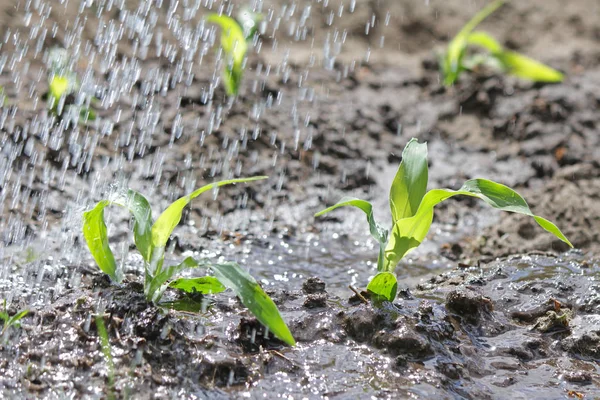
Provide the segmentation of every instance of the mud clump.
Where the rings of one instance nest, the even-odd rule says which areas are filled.
[[[492,301],[487,297],[470,289],[456,289],[447,294],[446,299],[446,306],[448,310],[462,317],[466,321],[470,323],[475,324],[485,317],[489,317],[493,309]]]
[[[321,294],[325,293],[326,289],[326,285],[324,281],[317,277],[310,277],[303,283],[302,288],[303,292],[307,294]]]

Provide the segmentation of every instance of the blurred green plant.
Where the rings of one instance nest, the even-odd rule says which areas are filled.
[[[196,260],[190,257],[186,258],[179,265],[164,267],[165,248],[170,235],[181,220],[183,210],[194,198],[207,191],[225,185],[254,181],[268,178],[264,176],[247,178],[233,179],[216,182],[204,186],[187,195],[180,198],[167,207],[153,224],[150,205],[147,199],[138,192],[130,190],[125,194],[115,194],[109,199],[98,202],[96,206],[83,214],[83,234],[88,247],[100,269],[116,282],[122,282],[122,274],[116,263],[108,241],[107,229],[104,219],[104,208],[109,205],[118,205],[128,209],[134,220],[133,228],[135,245],[143,257],[145,269],[144,292],[148,301],[159,302],[165,290],[169,287],[191,293],[214,294],[221,292],[228,288],[232,289],[246,307],[276,336],[290,346],[296,343],[274,303],[254,279],[235,262],[216,263],[206,259]],[[173,278],[185,269],[199,267],[209,269],[214,276],[206,276],[198,278]]]
[[[77,76],[70,68],[67,50],[62,48],[54,48],[50,50],[48,58],[48,69],[49,73],[48,77],[49,89],[47,100],[49,109],[55,114],[59,116],[63,114],[64,103],[67,97],[75,93],[79,90],[80,86]],[[79,122],[92,121],[96,119],[96,113],[89,107],[82,106],[79,110]]]
[[[525,79],[541,82],[561,82],[564,77],[562,73],[535,60],[516,52],[504,49],[492,36],[484,32],[474,30],[482,21],[504,4],[504,0],[498,0],[491,3],[473,17],[450,42],[446,51],[440,61],[441,71],[443,75],[444,85],[449,86],[454,84],[462,72],[466,70],[472,70],[481,65],[485,64],[499,69],[506,73]],[[477,54],[470,57],[466,56],[469,45],[481,47],[488,51],[487,55]]]
[[[15,315],[11,316],[8,314],[7,303],[4,299],[3,306],[3,310],[0,314],[0,318],[3,322],[3,327],[0,336],[4,334],[9,328],[14,327],[20,327],[20,320],[28,314],[29,310],[23,310],[16,313]]]
[[[101,349],[108,367],[108,381],[107,398],[110,400],[116,398],[114,391],[115,377],[115,372],[114,363],[112,355],[112,351],[108,334],[106,327],[104,323],[103,314],[95,314],[95,320],[97,331],[99,336]]]
[[[243,74],[244,64],[248,48],[248,41],[252,40],[257,31],[258,24],[262,18],[261,14],[252,12],[248,9],[242,9],[238,16],[238,20],[224,15],[212,13],[207,16],[207,22],[217,25],[221,28],[220,46],[223,50],[226,66],[224,67],[222,76],[227,95],[234,96],[238,94]]]
[[[434,189],[427,192],[428,170],[427,143],[418,143],[413,137],[408,143],[402,152],[402,159],[390,189],[389,200],[392,218],[392,226],[390,230],[384,228],[375,221],[372,204],[364,200],[353,198],[344,198],[334,205],[314,215],[317,217],[343,206],[352,206],[361,209],[366,215],[371,234],[380,246],[377,265],[377,275],[369,282],[367,289],[373,299],[393,301],[397,290],[397,281],[394,271],[399,261],[411,251],[420,245],[425,238],[432,224],[434,207],[443,201],[457,195],[462,195],[479,198],[492,207],[500,210],[522,214],[532,217],[541,227],[572,247],[571,243],[553,223],[532,213],[525,200],[518,193],[506,186],[486,179],[474,179],[466,181],[458,191],[447,189]]]

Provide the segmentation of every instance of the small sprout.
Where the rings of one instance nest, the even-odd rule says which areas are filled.
[[[3,327],[0,335],[4,335],[5,332],[11,327],[20,327],[20,320],[28,314],[29,310],[23,310],[12,316],[11,317],[8,313],[6,300],[4,300],[3,310],[0,314],[0,318],[3,322]]]
[[[114,282],[122,281],[122,272],[118,268],[108,242],[107,228],[104,219],[104,207],[115,204],[127,208],[133,217],[134,223],[133,228],[135,245],[143,257],[145,269],[144,292],[148,301],[159,303],[164,291],[169,287],[190,293],[213,294],[221,292],[228,288],[232,289],[242,302],[256,317],[262,323],[280,339],[290,345],[295,345],[295,341],[274,303],[254,279],[235,262],[214,263],[206,259],[195,260],[189,256],[178,265],[164,267],[165,246],[174,229],[180,222],[183,210],[193,199],[205,192],[220,186],[266,179],[263,175],[257,177],[234,179],[216,182],[202,187],[172,203],[153,223],[150,205],[147,199],[140,193],[130,190],[125,194],[116,194],[109,199],[98,202],[95,207],[83,214],[83,234],[89,249],[100,269],[111,277]],[[199,267],[208,268],[214,274],[200,278],[174,278],[185,269]]]
[[[238,93],[243,73],[244,62],[248,48],[247,37],[244,33],[244,28],[234,19],[229,16],[214,14],[208,14],[207,21],[220,26],[221,32],[220,45],[224,53],[226,65],[223,71],[223,80],[227,94],[234,97]]]
[[[443,201],[457,195],[462,195],[479,198],[494,208],[502,210],[531,216],[541,227],[572,247],[571,243],[553,223],[532,213],[525,200],[517,193],[508,187],[486,179],[474,179],[466,181],[458,191],[447,189],[434,189],[427,192],[428,176],[427,144],[411,139],[402,152],[402,160],[391,186],[389,197],[392,220],[392,226],[390,230],[383,228],[375,221],[371,204],[363,199],[347,198],[314,215],[317,217],[343,206],[353,206],[362,210],[366,215],[372,237],[379,243],[379,253],[377,265],[377,274],[366,287],[373,300],[382,300],[393,301],[396,295],[397,285],[396,277],[393,273],[399,261],[423,242],[432,224],[434,207]]]
[[[75,93],[80,89],[80,84],[75,73],[70,69],[68,61],[68,54],[66,50],[61,48],[54,48],[49,52],[48,62],[49,78],[48,76],[49,88],[47,101],[49,109],[55,114],[59,116],[63,114],[63,105],[66,97]],[[88,107],[82,106],[79,111],[79,121],[82,122],[92,121],[96,119],[96,113]]]
[[[450,42],[446,52],[440,61],[440,65],[445,85],[450,86],[454,84],[462,71],[475,69],[479,65],[485,64],[521,78],[539,82],[561,82],[564,78],[563,74],[537,61],[516,52],[507,50],[489,34],[474,30],[482,21],[504,4],[504,0],[497,0],[487,6],[473,17]],[[470,45],[481,47],[488,51],[490,55],[484,56],[479,54],[466,58],[467,47]]]
[[[103,314],[98,314],[95,316],[95,320],[97,331],[99,336],[101,349],[108,367],[108,399],[115,399],[114,389],[115,379],[115,372],[114,363],[112,355],[112,351],[108,334],[103,318]]]

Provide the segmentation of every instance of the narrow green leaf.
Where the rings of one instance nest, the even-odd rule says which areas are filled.
[[[393,223],[400,219],[412,216],[417,212],[420,203],[426,192],[428,180],[427,143],[418,143],[417,139],[413,138],[408,142],[403,151],[402,155],[402,159],[397,172],[390,189],[389,199]]]
[[[519,213],[530,216],[544,229],[553,234],[559,239],[572,247],[571,243],[553,223],[532,213],[526,202],[518,193],[506,186],[495,182],[483,179],[475,179],[467,181],[458,191],[446,189],[437,189],[431,190],[425,195],[417,213],[412,217],[397,221],[392,230],[391,236],[385,251],[385,270],[392,272],[399,261],[410,251],[416,247],[424,240],[432,223],[434,207],[441,202],[456,195],[464,195],[479,198],[494,208],[509,212]]]
[[[164,247],[174,229],[179,223],[181,219],[183,208],[189,204],[194,198],[207,191],[217,187],[231,184],[249,182],[269,178],[266,176],[256,176],[256,177],[233,179],[216,182],[206,185],[187,195],[180,198],[174,202],[168,207],[163,212],[157,219],[152,227],[152,245],[155,247]]]
[[[134,240],[137,248],[143,257],[145,261],[149,261],[152,253],[152,238],[151,234],[152,220],[152,213],[150,205],[147,199],[141,194],[133,190],[129,189],[126,195],[118,194],[113,195],[110,199],[111,203],[127,208],[133,216],[134,222]]]
[[[340,207],[347,206],[352,206],[361,209],[366,215],[370,230],[371,235],[379,244],[378,270],[380,271],[383,269],[384,251],[385,245],[387,241],[388,231],[380,226],[375,220],[374,217],[371,203],[367,201],[355,198],[347,197],[343,197],[339,202],[332,206],[315,214],[316,218]]]
[[[14,325],[16,324],[29,313],[29,310],[22,310],[8,319],[8,325]]]
[[[533,59],[513,51],[505,51],[496,55],[508,73],[517,76],[517,77],[539,82],[561,82],[564,77],[562,73]]]
[[[152,252],[151,243],[151,210],[148,201],[140,194],[130,189],[126,195],[118,194],[112,196],[110,200],[105,200],[101,201],[91,210],[83,213],[83,232],[85,240],[91,253],[99,267],[102,271],[109,275],[111,279],[117,282],[121,281],[122,277],[116,266],[114,256],[109,246],[107,230],[104,220],[104,208],[109,205],[114,204],[126,207],[134,217],[134,237],[136,246],[146,261],[149,261]]]
[[[227,58],[228,65],[224,70],[223,76],[227,93],[231,96],[237,94],[243,70],[243,63],[248,47],[243,30],[235,19],[224,15],[213,14],[209,14],[207,18],[207,22],[219,25],[221,29],[221,35],[220,44]]]
[[[379,242],[385,242],[387,239],[387,233],[385,229],[379,226],[375,220],[374,217],[371,203],[367,201],[355,198],[348,197],[344,197],[337,203],[315,214],[314,217],[319,217],[340,207],[347,206],[352,206],[358,208],[363,211],[366,215],[372,237]]]
[[[468,37],[475,28],[486,18],[499,8],[505,2],[502,0],[498,0],[491,3],[474,16],[449,43],[448,48],[441,63],[442,71],[444,78],[444,84],[450,86],[454,83],[463,69],[462,62],[465,52]]]
[[[169,287],[181,290],[189,293],[212,294],[223,292],[225,288],[217,278],[210,276],[204,276],[206,277],[192,278],[180,278],[173,281],[169,283]]]
[[[472,32],[472,33],[468,35],[467,40],[468,44],[476,45],[482,47],[488,51],[493,54],[499,53],[503,51],[503,48],[497,40],[489,34],[481,31]]]
[[[107,230],[104,220],[104,208],[111,203],[107,200],[102,200],[91,210],[83,213],[83,232],[85,240],[90,251],[100,269],[110,277],[113,281],[120,282],[121,276],[117,272],[117,268],[114,256],[109,246]]]
[[[158,302],[166,289],[165,283],[177,274],[186,269],[198,267],[199,265],[197,261],[191,257],[186,257],[180,264],[168,267],[164,269],[161,268],[155,276],[148,274],[146,276],[147,281],[144,288],[147,299],[154,302]],[[162,267],[162,260],[161,265]]]
[[[380,272],[370,281],[367,287],[367,291],[371,294],[372,298],[375,297],[375,300],[384,300],[392,302],[395,298],[397,291],[397,280],[396,276],[392,273],[388,272]]]
[[[295,346],[295,341],[291,333],[282,318],[275,304],[267,294],[262,289],[252,276],[239,267],[237,263],[231,262],[221,264],[213,264],[211,267],[217,279],[225,286],[233,290],[240,299],[243,304],[252,312],[261,323],[268,327],[271,332],[279,339],[291,346]]]

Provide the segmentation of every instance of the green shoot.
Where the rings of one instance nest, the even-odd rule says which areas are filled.
[[[110,343],[107,330],[104,323],[103,316],[99,314],[95,316],[95,320],[98,333],[100,340],[101,349],[108,366],[108,399],[115,399],[114,390],[114,378],[115,374],[114,365]]]
[[[357,199],[345,199],[315,215],[320,216],[342,206],[353,206],[359,208],[366,214],[372,236],[379,244],[379,253],[377,267],[378,274],[371,280],[367,287],[372,296],[390,301],[395,298],[397,286],[394,270],[403,257],[420,245],[425,238],[432,224],[434,207],[443,201],[457,195],[462,195],[479,198],[492,207],[500,210],[522,214],[532,217],[541,227],[572,247],[571,243],[553,223],[532,213],[526,202],[519,194],[508,187],[485,179],[474,179],[466,181],[458,191],[447,189],[434,189],[426,192],[428,180],[427,145],[412,138],[408,143],[402,153],[402,160],[392,184],[389,196],[392,219],[391,230],[384,229],[375,221],[370,202]]]
[[[464,70],[471,70],[478,65],[485,63],[496,66],[504,72],[521,78],[539,82],[559,82],[563,80],[563,74],[537,61],[513,51],[506,50],[490,35],[484,32],[474,32],[475,28],[486,18],[504,4],[504,0],[497,0],[487,6],[473,17],[450,42],[446,52],[442,58],[440,64],[445,86],[452,86]],[[480,46],[490,53],[487,57],[476,55],[470,58],[465,58],[468,45]]]
[[[295,342],[276,306],[254,279],[237,264],[232,262],[216,264],[208,260],[196,260],[190,257],[183,260],[179,265],[164,267],[165,247],[174,229],[180,222],[183,210],[194,198],[207,191],[225,185],[255,181],[268,178],[264,176],[225,180],[206,185],[174,201],[153,223],[150,205],[147,199],[140,193],[130,190],[125,194],[118,194],[97,203],[95,207],[83,214],[83,235],[90,251],[100,269],[116,282],[121,282],[123,276],[117,265],[109,245],[106,225],[104,221],[104,208],[109,205],[118,205],[128,209],[134,220],[133,232],[135,245],[143,257],[145,267],[144,292],[148,300],[158,304],[164,292],[168,287],[190,293],[215,294],[223,291],[227,288],[232,289],[246,307],[281,340],[292,346]],[[200,278],[186,278],[176,277],[182,270],[200,267],[210,269],[214,275]]]
[[[68,57],[67,50],[60,48],[55,48],[50,51],[48,63],[49,77],[48,76],[49,89],[47,101],[48,101],[48,108],[56,115],[62,115],[63,109],[62,103],[64,103],[66,97],[75,93],[79,90],[80,86],[76,73],[69,69]],[[92,121],[96,119],[96,114],[91,108],[85,107],[81,107],[79,114],[79,119],[81,122]]]
[[[208,14],[207,21],[211,23],[218,25],[221,29],[220,45],[223,50],[227,64],[223,71],[223,81],[228,96],[234,96],[238,93],[243,73],[244,62],[248,48],[248,46],[244,32],[244,28],[234,19],[229,16],[214,14]]]
[[[6,300],[4,300],[3,310],[0,314],[0,318],[3,322],[3,327],[0,336],[4,335],[7,330],[12,327],[20,327],[20,320],[28,314],[29,310],[23,310],[12,316],[11,317],[8,313]]]

